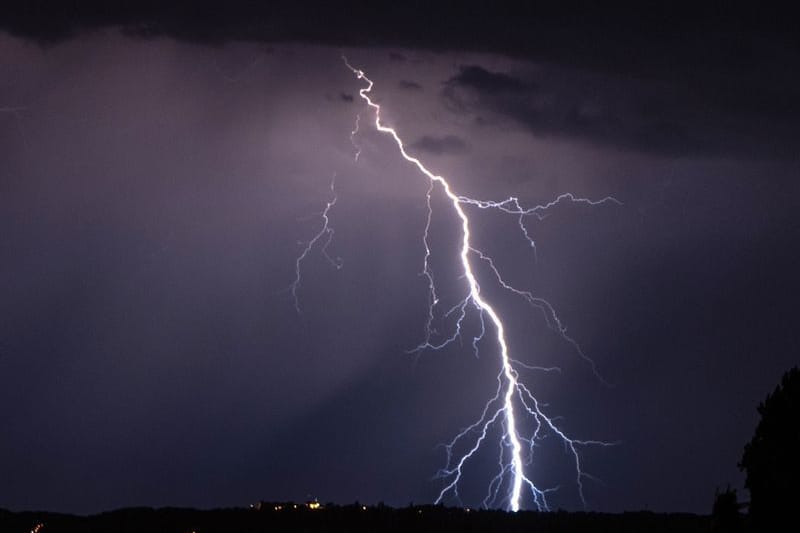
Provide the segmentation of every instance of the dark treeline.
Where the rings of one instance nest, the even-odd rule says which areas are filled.
[[[619,514],[554,512],[550,513],[527,512],[511,513],[502,511],[474,510],[436,506],[412,506],[396,509],[385,506],[363,507],[357,504],[346,506],[326,506],[312,510],[305,504],[280,504],[262,503],[259,508],[241,509],[198,510],[174,508],[130,508],[89,516],[80,516],[40,512],[24,512],[14,513],[0,510],[0,531],[9,533],[37,531],[43,533],[92,533],[96,532],[137,533],[236,533],[285,532],[410,532],[419,533],[428,531],[437,533],[490,531],[517,532],[611,532],[622,533],[697,532],[708,533],[711,528],[711,517],[688,514],[660,514],[649,512],[636,512]]]

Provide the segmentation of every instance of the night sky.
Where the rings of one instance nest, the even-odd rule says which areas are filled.
[[[0,13],[0,507],[86,513],[133,505],[217,507],[280,499],[405,504],[433,502],[443,485],[434,475],[447,461],[442,445],[477,418],[495,386],[499,359],[490,341],[474,356],[470,333],[441,351],[408,352],[423,340],[429,295],[422,271],[427,179],[402,160],[392,140],[379,133],[357,90],[365,86],[342,64],[342,52],[376,83],[372,94],[413,153],[465,195],[493,201],[516,195],[525,206],[545,203],[565,192],[597,200],[612,194],[622,205],[559,205],[545,219],[525,218],[537,254],[520,235],[516,218],[472,209],[474,241],[501,267],[507,280],[548,300],[609,385],[530,306],[495,289],[485,268],[486,295],[503,315],[512,352],[528,365],[559,366],[562,372],[526,372],[521,376],[571,436],[619,443],[585,450],[587,509],[613,512],[632,510],[710,512],[715,487],[743,487],[737,462],[758,421],[755,407],[800,358],[798,319],[800,222],[800,38],[786,13],[730,8],[642,7],[611,12],[587,3],[513,8],[400,1],[390,7],[349,2],[313,9],[294,2],[234,2],[108,7],[87,2],[58,8],[47,2],[22,2]],[[433,263],[440,289],[453,305],[464,291],[457,267],[458,224],[440,195],[434,196]],[[536,465],[538,480],[561,488],[551,498],[552,508],[580,509],[568,462],[548,448]],[[330,212],[334,268],[317,247],[303,261],[297,314],[290,290],[297,257],[319,228],[334,174],[337,202]],[[463,504],[479,504],[496,469],[497,444],[493,444],[464,478]],[[359,159],[349,136],[360,112]],[[435,322],[444,335],[453,320]]]

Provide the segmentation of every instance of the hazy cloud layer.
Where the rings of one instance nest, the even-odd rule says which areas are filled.
[[[514,74],[492,71],[477,65],[466,65],[445,83],[443,94],[451,109],[481,117],[494,116],[512,120],[537,136],[567,137],[629,150],[672,156],[717,156],[734,154],[749,157],[797,157],[800,152],[800,133],[794,127],[800,120],[800,100],[783,87],[765,88],[760,80],[740,80],[735,88],[705,87],[701,89],[692,89],[676,81],[634,80],[616,76],[546,66],[533,72]]]
[[[127,34],[144,38],[164,36],[192,42],[217,45],[232,41],[325,43],[336,46],[412,46],[434,50],[487,51],[533,61],[545,66],[537,75],[506,74],[476,65],[467,66],[449,82],[478,92],[475,111],[489,111],[512,119],[537,135],[567,136],[630,150],[676,156],[742,154],[754,157],[794,157],[800,150],[800,135],[794,126],[800,117],[800,73],[800,41],[791,16],[776,9],[754,10],[747,6],[727,5],[723,11],[710,6],[646,5],[614,9],[601,4],[583,2],[488,8],[482,3],[461,3],[455,11],[446,2],[415,7],[404,4],[377,5],[354,1],[312,7],[296,2],[201,1],[190,3],[145,2],[119,7],[93,1],[76,3],[36,0],[14,3],[4,9],[0,29],[44,43],[54,43],[103,28],[121,27]],[[409,62],[406,52],[390,51],[386,56],[397,65]],[[447,24],[419,24],[420,15],[431,21],[448,20]]]
[[[469,65],[460,67],[460,72],[448,80],[446,84],[452,86],[464,87],[472,89],[486,95],[511,94],[516,94],[536,91],[536,85],[522,80],[514,76],[505,73],[497,72],[492,72],[480,66],[474,65]]]
[[[440,137],[425,135],[412,144],[412,148],[437,155],[448,154],[461,154],[467,151],[468,147],[464,140],[457,136],[453,135],[448,135]]]
[[[413,81],[405,80],[400,80],[398,83],[398,87],[402,89],[415,91],[422,90],[422,86],[418,83]]]

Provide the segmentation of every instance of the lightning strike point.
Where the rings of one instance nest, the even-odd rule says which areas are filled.
[[[464,320],[469,312],[475,311],[480,321],[480,332],[472,338],[472,346],[477,356],[479,342],[491,333],[499,358],[496,393],[486,403],[479,419],[459,433],[445,447],[447,462],[437,475],[445,483],[435,502],[439,503],[451,498],[460,502],[459,487],[464,469],[494,431],[500,431],[497,473],[489,482],[484,507],[496,506],[500,500],[511,512],[530,507],[549,511],[547,496],[559,487],[542,488],[535,484],[529,473],[534,462],[536,443],[547,436],[554,436],[562,442],[573,461],[576,487],[582,503],[586,505],[583,481],[593,477],[583,471],[579,447],[593,445],[608,446],[616,444],[592,440],[579,440],[569,436],[556,425],[557,417],[547,415],[529,388],[521,382],[516,367],[547,372],[560,372],[559,368],[530,365],[511,357],[506,338],[505,326],[498,311],[483,295],[474,269],[473,260],[483,263],[489,267],[498,286],[520,297],[542,312],[549,326],[589,364],[596,376],[600,377],[592,360],[585,355],[576,341],[566,335],[566,328],[551,304],[527,291],[517,289],[505,281],[492,258],[472,245],[471,238],[471,221],[466,208],[497,211],[516,217],[522,237],[536,253],[535,242],[524,223],[528,216],[541,220],[560,204],[566,203],[596,206],[609,203],[621,205],[619,201],[610,196],[599,200],[592,200],[565,193],[548,203],[526,208],[515,196],[499,201],[475,199],[457,194],[445,177],[432,172],[417,158],[409,154],[403,141],[395,129],[381,122],[381,106],[370,97],[374,83],[361,69],[353,67],[343,54],[342,60],[356,78],[367,83],[359,91],[359,95],[374,112],[374,128],[394,140],[400,155],[430,182],[426,195],[427,217],[422,239],[424,248],[422,276],[427,281],[429,306],[425,327],[425,337],[414,351],[442,349],[462,336]],[[444,318],[457,313],[454,331],[440,343],[433,340],[436,309],[440,303],[430,262],[431,250],[429,236],[433,214],[432,195],[436,187],[445,195],[461,226],[459,259],[467,295],[443,314]],[[294,295],[300,279],[300,263],[317,241],[327,234],[329,243],[333,233],[328,227],[327,213],[335,202],[335,195],[323,214],[324,226],[297,260],[297,276],[293,291]],[[360,151],[355,141],[361,117],[359,113],[351,138],[358,159]],[[468,449],[462,455],[456,455],[456,447]]]

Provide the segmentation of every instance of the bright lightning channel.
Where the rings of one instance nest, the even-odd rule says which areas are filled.
[[[548,323],[555,328],[561,337],[569,342],[591,366],[594,373],[598,375],[593,362],[585,355],[575,340],[567,336],[565,328],[550,303],[526,291],[518,290],[505,282],[492,259],[471,244],[470,219],[462,206],[468,205],[483,209],[492,209],[518,216],[519,226],[524,237],[535,252],[536,246],[523,223],[526,215],[543,219],[550,209],[563,202],[597,205],[609,202],[619,204],[612,196],[596,201],[564,194],[547,204],[525,209],[515,196],[499,202],[478,200],[455,193],[447,179],[430,171],[419,159],[407,153],[404,143],[395,129],[381,123],[381,107],[369,97],[374,84],[363,71],[354,67],[343,57],[344,63],[359,80],[365,81],[367,85],[359,90],[359,95],[375,113],[375,129],[393,138],[401,155],[430,180],[427,196],[428,215],[423,240],[425,248],[423,274],[429,282],[430,307],[426,324],[426,338],[417,349],[439,349],[461,336],[461,325],[470,304],[477,309],[481,322],[480,333],[472,339],[474,350],[486,331],[484,317],[488,317],[495,332],[495,339],[500,353],[501,369],[497,377],[498,386],[495,395],[486,404],[480,418],[461,432],[446,446],[447,464],[439,473],[446,483],[436,500],[437,505],[448,497],[458,498],[458,488],[465,465],[484,443],[492,426],[499,420],[503,428],[497,474],[490,482],[483,506],[496,506],[500,490],[508,478],[510,490],[505,500],[510,511],[518,511],[521,507],[524,493],[529,492],[533,503],[538,510],[548,510],[547,494],[557,488],[540,488],[529,478],[525,467],[532,463],[535,443],[548,431],[559,438],[573,457],[578,491],[582,504],[586,505],[582,480],[591,477],[582,470],[579,447],[591,445],[607,446],[614,443],[571,438],[555,424],[554,418],[545,414],[540,403],[520,380],[515,365],[549,371],[558,369],[534,367],[521,363],[510,356],[503,322],[495,309],[483,296],[471,262],[472,257],[487,264],[501,287],[518,295],[543,312]],[[454,334],[438,345],[431,342],[431,325],[434,315],[434,308],[439,302],[429,261],[431,254],[429,236],[432,214],[431,196],[436,185],[441,187],[461,223],[461,241],[460,260],[468,290],[466,297],[446,314],[459,311]],[[529,415],[533,421],[533,431],[527,435],[522,434],[515,405],[516,399],[523,415]],[[454,458],[454,447],[471,435],[473,439],[467,453]],[[351,142],[358,131],[359,116],[351,136]]]
[[[517,367],[548,372],[561,370],[554,367],[539,367],[526,364],[510,357],[504,325],[497,310],[484,298],[471,261],[477,261],[487,266],[502,289],[512,292],[542,312],[547,323],[561,338],[570,343],[601,380],[593,361],[585,355],[577,342],[570,337],[552,305],[528,291],[516,289],[505,281],[492,258],[471,244],[470,220],[463,206],[485,210],[489,209],[516,216],[522,235],[536,254],[536,245],[524,224],[525,217],[545,218],[551,209],[564,202],[594,206],[607,203],[621,204],[611,196],[596,200],[576,197],[570,193],[563,194],[547,204],[525,208],[515,196],[499,201],[480,200],[457,194],[445,177],[433,173],[417,158],[409,154],[397,131],[381,122],[381,106],[373,101],[370,96],[374,83],[363,71],[354,67],[342,56],[344,63],[356,77],[367,84],[359,90],[359,95],[374,112],[374,125],[377,131],[391,136],[403,158],[417,168],[430,181],[426,195],[427,217],[423,237],[425,251],[422,275],[427,279],[430,303],[425,327],[426,335],[415,351],[443,348],[462,336],[462,324],[470,307],[477,311],[481,329],[472,339],[473,350],[478,353],[478,344],[487,333],[486,316],[494,330],[501,363],[495,395],[487,401],[479,419],[461,431],[446,445],[447,463],[438,473],[445,483],[435,502],[439,503],[450,497],[460,501],[459,487],[465,467],[487,440],[491,429],[498,423],[502,429],[497,473],[489,483],[483,507],[495,507],[502,504],[513,512],[522,508],[524,495],[529,495],[532,503],[538,510],[549,510],[547,495],[559,487],[540,488],[529,476],[526,469],[533,464],[535,445],[548,434],[558,437],[573,459],[577,491],[582,503],[586,507],[583,480],[594,478],[583,470],[579,448],[590,445],[609,446],[615,443],[592,440],[580,440],[570,437],[555,424],[556,417],[546,415],[542,405],[520,379]],[[432,196],[437,185],[444,192],[461,224],[460,261],[467,291],[467,295],[444,315],[458,314],[453,334],[437,344],[432,341],[435,309],[440,302],[430,264],[431,250],[429,239],[433,211]],[[328,215],[336,201],[335,176],[331,183],[331,198],[322,213],[323,226],[309,242],[296,261],[295,280],[291,287],[296,309],[300,311],[297,294],[301,279],[301,263],[318,243],[323,241],[322,252],[333,266],[341,268],[341,259],[333,260],[326,252],[333,236]],[[360,113],[350,134],[357,161],[362,152],[355,138],[360,132]],[[524,434],[521,421],[528,416],[533,429]],[[455,455],[456,445],[469,448],[463,455]],[[507,493],[501,496],[502,487],[507,487]]]

